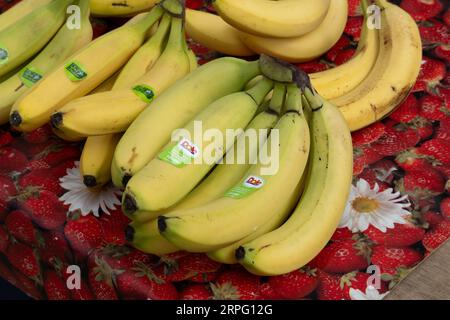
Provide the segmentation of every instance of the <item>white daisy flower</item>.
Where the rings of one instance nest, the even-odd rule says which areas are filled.
[[[390,292],[388,292],[381,294],[379,292],[376,288],[372,286],[368,286],[366,289],[365,293],[359,290],[354,289],[350,287],[349,293],[351,300],[381,300]]]
[[[404,218],[412,213],[405,209],[410,207],[410,203],[407,195],[401,196],[400,192],[395,192],[391,187],[381,192],[377,183],[372,190],[367,180],[360,179],[355,186],[351,187],[350,195],[342,218],[339,227],[346,227],[353,232],[360,232],[364,231],[371,225],[383,232],[387,232],[387,228],[394,228],[394,224],[404,224],[407,222]]]
[[[79,162],[76,162],[76,167],[67,170],[67,175],[60,178],[60,184],[67,192],[59,199],[67,205],[70,205],[69,210],[72,211],[80,210],[82,215],[85,216],[91,213],[95,216],[99,218],[99,208],[105,213],[110,214],[109,210],[114,210],[116,206],[121,204],[119,197],[122,193],[120,189],[111,186],[107,186],[95,189],[89,188],[84,185],[79,166]]]

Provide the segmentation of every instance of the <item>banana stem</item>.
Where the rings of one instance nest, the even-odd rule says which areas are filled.
[[[255,85],[255,86],[245,92],[251,96],[258,106],[262,104],[264,100],[268,93],[272,90],[273,86],[273,81],[265,77],[260,81]]]
[[[82,17],[82,20],[85,21],[89,19],[90,15],[90,5],[89,0],[79,0],[78,3],[78,5],[80,9]]]
[[[183,0],[165,0],[160,3],[160,4],[163,9],[167,12],[174,17],[180,18],[184,19],[185,11],[185,4]]]
[[[161,20],[157,30],[156,30],[155,34],[151,37],[147,43],[149,43],[153,38],[153,41],[159,42],[159,41],[167,36],[168,32],[171,22],[171,16],[167,14],[164,14]]]
[[[278,59],[268,56],[264,54],[261,54],[259,61],[260,68],[263,75],[275,81],[280,82],[289,83],[293,81],[295,77],[295,67],[290,64]]]
[[[146,33],[148,29],[156,23],[160,19],[164,12],[164,11],[161,7],[157,6],[152,9],[144,19],[138,22],[134,25],[131,26],[134,28],[142,32],[142,33]]]
[[[285,85],[281,83],[275,83],[275,85],[272,98],[269,107],[269,109],[279,115],[281,114],[281,111],[284,104],[286,93],[286,85]]]
[[[287,93],[286,108],[286,112],[295,112],[301,114],[303,113],[302,97],[302,93],[300,89],[294,84],[291,84],[287,86]]]
[[[368,0],[361,0],[360,3],[361,8],[365,21],[368,17],[367,9],[369,5],[369,4]]]
[[[306,87],[304,91],[304,94],[310,106],[312,111],[316,111],[320,110],[323,106],[323,104],[318,94],[313,93],[310,88]]]
[[[184,46],[183,42],[185,42],[184,33],[183,31],[184,27],[184,23],[182,19],[178,18],[172,17],[171,22],[171,28],[169,37],[167,45],[165,51],[169,48],[175,49],[176,50],[180,50],[184,51],[183,46]]]

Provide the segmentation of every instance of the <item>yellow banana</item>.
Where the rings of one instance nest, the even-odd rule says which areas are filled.
[[[352,146],[350,132],[345,121],[337,108],[317,95],[309,100],[313,108],[311,125],[312,143],[312,152],[310,172],[306,182],[305,190],[297,207],[289,219],[279,228],[241,246],[236,252],[236,256],[241,264],[252,273],[263,275],[277,275],[287,273],[300,268],[313,259],[325,246],[331,237],[339,222],[346,204],[352,181]]]
[[[9,9],[5,12],[0,15],[0,31],[5,29],[19,20],[26,16],[40,7],[47,4],[53,0],[22,0]]]
[[[239,32],[233,27],[225,22],[220,16],[205,12],[189,9],[186,10],[186,30],[188,35],[195,41],[210,49],[234,56],[251,56],[256,54],[245,45],[241,40],[239,36]]]
[[[152,68],[163,51],[165,47],[171,19],[170,15],[166,13],[161,20],[161,21],[156,32],[133,56],[127,63],[120,74],[114,85],[114,89],[123,89],[128,88],[137,80],[142,76],[143,76]]]
[[[267,149],[272,155],[279,149],[278,171],[264,174],[261,163],[254,165],[247,173],[243,180],[219,199],[200,207],[189,209],[180,216],[177,211],[158,217],[158,227],[162,235],[176,246],[181,249],[193,252],[206,252],[219,249],[249,235],[265,224],[280,209],[285,207],[289,201],[290,193],[285,190],[294,190],[300,181],[308,159],[310,140],[308,126],[301,109],[301,93],[299,89],[290,86],[287,103],[287,113],[283,115],[270,135],[266,143]],[[279,134],[279,141],[277,141],[274,131]],[[289,204],[294,208],[296,201]]]
[[[90,0],[92,14],[96,16],[108,17],[123,16],[131,16],[144,11],[148,10],[157,4],[161,0]]]
[[[281,1],[263,0],[248,0],[244,1],[228,0],[215,0],[213,3],[214,7],[224,20],[236,28],[255,35],[282,38],[296,37],[301,36],[317,28],[324,18],[330,5],[334,0],[285,0]]]
[[[43,48],[59,29],[65,20],[67,6],[74,0],[55,0],[37,8],[29,14],[23,17],[0,32],[0,77],[19,66]]]
[[[129,127],[120,141],[116,150],[112,167],[112,175],[114,184],[121,186],[127,182],[131,176],[145,166],[170,139],[173,130],[184,126],[189,120],[212,102],[225,95],[242,90],[246,83],[257,75],[259,71],[258,62],[248,62],[238,59],[226,57],[215,60],[202,66],[183,79],[177,82],[161,95],[154,100],[151,107],[144,110]]]
[[[399,7],[384,1],[376,1],[377,4],[383,8],[381,12],[380,51],[376,62],[371,72],[361,84],[347,94],[330,101],[339,107],[352,131],[365,127],[381,119],[395,109],[407,96],[414,85],[420,70],[422,58],[422,49],[419,31],[416,24],[409,14]]]
[[[320,72],[310,74],[311,81],[314,87],[322,97],[328,100],[340,97],[346,94],[358,86],[369,74],[375,64],[379,51],[379,30],[373,28],[369,28],[368,23],[368,18],[366,15],[358,47],[353,58],[347,62],[337,67]],[[368,7],[365,4],[364,8]]]
[[[273,38],[256,36],[248,33],[241,32],[241,40],[252,50],[258,53],[262,53],[291,62],[301,62],[308,61],[320,56],[326,52],[338,41],[342,34],[346,25],[348,8],[347,4],[347,0],[331,0],[328,12],[325,18],[319,26],[310,32],[300,37],[283,39],[279,38]],[[287,1],[283,0],[280,3]]]
[[[62,130],[83,136],[97,135],[124,132],[133,121],[152,101],[154,97],[160,94],[177,80],[189,73],[190,64],[184,51],[182,41],[184,41],[183,35],[182,18],[172,18],[171,33],[165,50],[152,69],[137,81],[133,88],[116,90],[80,98],[70,102],[51,116],[52,125]]]
[[[55,36],[44,49],[34,59],[18,72],[0,84],[0,124],[8,122],[11,107],[18,98],[25,93],[45,76],[66,59],[75,52],[89,43],[92,39],[93,30],[89,20],[89,5],[88,0],[81,0],[79,4],[81,11],[80,29],[69,29],[68,25],[64,24]]]
[[[50,115],[69,101],[88,93],[118,70],[143,43],[147,31],[162,15],[162,9],[157,7],[148,14],[141,20],[131,22],[97,39],[76,53],[38,83],[26,94],[19,99],[14,105],[10,117],[10,123],[17,129],[21,131],[30,131],[43,125],[50,119]]]
[[[168,209],[167,212],[183,209],[187,209],[197,207],[219,198],[228,190],[240,181],[255,159],[260,149],[267,139],[267,135],[263,134],[274,127],[279,116],[273,111],[264,112],[255,117],[248,126],[245,133],[238,138],[233,148],[229,152],[234,157],[241,155],[245,155],[245,161],[242,163],[227,163],[225,155],[222,163],[217,166],[189,195],[176,205]],[[156,219],[148,221],[147,213],[141,212],[133,216],[134,221],[127,230],[127,239],[134,247],[147,253],[162,255],[178,251],[179,249],[160,235]],[[253,137],[252,143],[248,143],[249,137]],[[257,130],[255,138],[255,130]]]

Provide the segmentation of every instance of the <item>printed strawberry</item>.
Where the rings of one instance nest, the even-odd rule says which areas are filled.
[[[442,215],[437,212],[432,211],[428,211],[422,214],[423,218],[423,219],[428,225],[428,229],[433,229],[440,224],[443,220],[444,219]]]
[[[450,197],[446,197],[441,201],[440,206],[441,213],[445,218],[450,219]]]
[[[30,132],[24,133],[23,137],[26,142],[33,144],[39,144],[47,142],[53,135],[51,127],[48,125],[44,125],[44,126],[34,130]]]
[[[40,283],[36,283],[36,281],[32,280],[20,272],[16,270],[12,270],[16,279],[17,279],[17,284],[18,288],[32,298],[36,300],[43,300],[44,298],[44,294],[38,288],[42,287]]]
[[[197,283],[206,283],[215,281],[218,277],[220,273],[221,270],[219,269],[218,271],[205,273],[198,273],[188,279],[190,282]]]
[[[434,121],[438,121],[446,119],[450,116],[450,101],[444,101],[444,99],[434,95],[424,95],[420,100],[420,115],[426,118]]]
[[[423,43],[425,47],[430,46],[434,46],[437,44],[448,44],[450,39],[450,34],[447,26],[439,21],[434,19],[432,20],[424,21],[419,24],[419,30],[421,37]]]
[[[354,149],[353,152],[353,175],[356,176],[363,172],[363,171],[366,166],[366,158],[363,152],[359,149]]]
[[[422,241],[422,245],[426,248],[426,250],[431,252],[432,251],[436,249],[445,242],[446,242],[449,237],[448,235],[435,229],[428,231],[425,235]]]
[[[377,172],[371,168],[366,168],[358,177],[359,179],[363,179],[368,182],[371,188],[374,188],[376,184],[379,188],[379,191],[383,191],[391,187],[390,184],[389,184],[378,179]]]
[[[415,265],[423,259],[423,257],[421,253],[409,247],[394,248],[390,248],[383,246],[378,245],[373,248],[372,260],[372,264],[378,266],[383,274],[383,273],[394,275],[399,267],[411,267]]]
[[[444,181],[440,173],[436,170],[428,168],[430,169],[425,170],[407,171],[404,177],[396,182],[396,188],[399,192],[403,194],[407,194],[414,200],[420,200],[429,198],[443,193],[444,189]]]
[[[78,301],[83,300],[92,300],[96,299],[88,284],[84,279],[81,279],[80,283],[80,287],[79,289],[75,288],[74,289],[70,289],[70,294],[72,299]]]
[[[0,252],[5,254],[9,245],[9,235],[3,225],[0,225]]]
[[[149,266],[142,263],[136,263],[133,268],[125,270],[121,270],[117,273],[116,280],[117,288],[123,298],[128,299],[136,299],[143,300],[141,299],[158,300],[173,300],[177,298],[178,294],[173,284],[156,276],[153,271]]]
[[[266,283],[262,283],[260,287],[260,295],[258,298],[258,300],[281,300],[282,298],[272,287],[268,282],[264,282]]]
[[[275,291],[278,295],[286,299],[299,299],[307,296],[315,290],[318,284],[318,279],[316,269],[312,269],[308,267],[304,267],[302,268],[283,275],[270,277],[268,283]]]
[[[441,164],[446,166],[450,166],[450,142],[440,139],[434,139],[427,141],[418,148],[417,152],[422,155],[429,156],[436,160]]]
[[[59,231],[47,231],[42,234],[42,239],[39,243],[40,255],[42,261],[49,266],[53,266],[61,264],[68,264],[71,260],[71,251],[63,233]]]
[[[438,0],[402,0],[400,6],[406,11],[417,21],[427,20],[436,16],[442,11],[443,7],[442,3]]]
[[[37,240],[40,235],[39,235],[32,222],[28,215],[21,211],[17,210],[12,212],[6,217],[5,224],[11,236],[20,241],[31,246],[37,245]]]
[[[103,20],[98,18],[90,18],[93,30],[93,39],[95,39],[108,32],[110,29],[109,25]]]
[[[348,3],[348,15],[352,17],[359,16],[363,15],[362,9],[360,4],[360,0],[349,0]]]
[[[260,278],[241,269],[235,268],[223,272],[214,283],[210,284],[215,300],[255,300],[259,296]]]
[[[30,186],[38,187],[42,190],[46,190],[51,192],[57,195],[61,195],[63,192],[63,190],[58,179],[59,178],[54,177],[49,169],[39,169],[30,172],[26,174],[20,178],[18,183],[20,187],[24,189]]]
[[[340,287],[344,294],[344,299],[351,300],[350,289],[358,290],[364,293],[369,285],[373,285],[370,282],[370,274],[361,272],[354,271],[341,276],[340,281]],[[378,291],[381,293],[387,292],[386,284],[381,281]]]
[[[450,142],[450,118],[448,118],[440,121],[438,129],[436,131],[436,138]]]
[[[64,228],[64,234],[73,249],[82,255],[86,256],[91,250],[96,248],[100,246],[103,242],[103,231],[102,227],[100,223],[95,217],[91,215],[85,216],[81,216],[77,213],[74,213],[69,219]]]
[[[423,117],[420,116],[415,118],[415,119],[408,123],[408,127],[412,129],[417,132],[420,141],[422,141],[426,140],[432,136],[433,136],[434,132],[434,127],[432,121],[429,120]]]
[[[0,130],[0,147],[8,146],[14,139],[10,132],[8,131],[6,131]]]
[[[401,122],[406,123],[411,121],[417,117],[419,115],[420,109],[419,101],[417,99],[413,94],[410,94],[397,108],[390,116],[390,118],[398,122]]]
[[[328,69],[328,65],[324,62],[321,60],[316,59],[316,60],[306,62],[298,64],[297,65],[298,68],[309,74],[312,73],[320,72],[325,70]]]
[[[210,300],[212,299],[212,295],[208,287],[202,284],[190,284],[180,291],[179,295],[179,299],[182,300]]]
[[[0,148],[0,161],[1,165],[0,170],[0,174],[10,174],[14,172],[22,172],[25,168],[28,162],[27,158],[23,153],[16,149],[11,147],[6,147]]]
[[[356,50],[357,49],[351,48],[347,49],[346,49],[338,53],[334,62],[335,65],[338,66],[343,64],[347,62],[353,58],[355,54]]]
[[[75,167],[75,160],[66,160],[55,167],[51,168],[51,172],[53,176],[59,178],[64,176],[67,175],[67,170]]]
[[[112,269],[101,259],[97,258],[95,262],[95,267],[89,269],[88,274],[89,285],[97,300],[119,300],[113,284],[113,277],[114,273]]]
[[[445,77],[446,73],[446,69],[445,65],[442,61],[435,59],[424,57],[422,63],[420,72],[418,78],[414,87],[412,91],[417,92],[426,91],[431,93],[436,94],[436,88],[439,84],[441,80]]]
[[[444,60],[448,63],[450,62],[450,44],[440,44],[442,45],[438,45],[434,50],[434,54],[438,57]],[[446,80],[448,76],[447,74],[446,78]]]
[[[370,169],[375,172],[375,175],[378,180],[386,183],[391,184],[395,177],[395,171],[396,173],[399,169],[396,164],[396,163],[390,160],[385,158],[373,164]]]
[[[12,142],[11,146],[19,150],[23,153],[29,158],[32,159],[43,153],[46,149],[53,148],[57,143],[52,139],[40,144],[30,144],[26,142],[23,138],[17,138]]]
[[[96,266],[96,261],[100,259],[106,262],[110,266],[114,269],[128,269],[133,267],[138,262],[146,264],[151,264],[153,261],[153,256],[144,253],[136,249],[125,246],[120,246],[111,244],[107,244],[93,250],[90,254],[88,260],[88,265],[91,269]]]
[[[388,126],[386,128],[386,132],[376,143],[372,144],[372,151],[381,155],[388,156],[395,155],[400,152],[414,146],[418,143],[420,138],[417,132],[412,129],[398,128]]]
[[[413,148],[404,151],[400,153],[396,156],[395,161],[399,167],[406,171],[418,171],[427,170],[432,168],[433,161],[430,157],[417,153],[417,148]]]
[[[316,291],[318,300],[341,300],[345,299],[345,295],[341,287],[340,277],[337,275],[331,274],[321,271],[319,274],[319,283]]]
[[[51,300],[70,300],[70,294],[65,281],[54,271],[50,270],[46,270],[44,277],[44,289],[48,299]]]
[[[105,243],[120,245],[126,245],[125,233],[125,229],[131,220],[123,214],[121,208],[116,209],[112,211],[111,210],[109,215],[104,213],[99,220],[100,223],[103,230],[103,234]]]
[[[353,38],[353,40],[358,41],[359,41],[360,38],[363,21],[364,20],[362,16],[357,16],[359,17],[349,17],[347,21],[347,23],[344,30],[344,33]]]
[[[326,53],[325,57],[328,61],[333,62],[334,62],[337,56],[342,50],[347,49],[352,47],[352,44],[349,38],[345,34],[341,36],[341,37],[333,47]]]
[[[358,147],[360,148],[364,156],[366,161],[366,165],[370,165],[384,158],[384,155],[381,154],[376,150],[371,147],[371,145],[368,145],[364,146]]]
[[[79,148],[74,146],[68,145],[52,145],[46,149],[42,152],[36,155],[35,159],[39,159],[46,162],[52,167],[56,166],[61,163],[67,160],[79,159],[81,153]]]
[[[354,235],[351,230],[350,230],[346,227],[342,228],[337,228],[333,234],[331,238],[331,241],[343,241],[352,239],[352,238]]]
[[[386,128],[384,124],[380,122],[377,122],[365,128],[352,133],[352,140],[354,147],[358,147],[364,145],[370,144],[377,141],[379,139],[385,134],[386,130]]]
[[[28,163],[27,168],[26,166],[27,171],[32,171],[44,169],[50,169],[51,167],[49,164],[44,161],[40,160],[33,160]]]
[[[4,176],[0,175],[0,222],[3,222],[8,208],[8,203],[17,193],[16,187],[13,180],[11,178]]]
[[[363,233],[375,243],[375,244],[384,245],[388,247],[400,247],[409,246],[414,244],[422,240],[425,234],[425,230],[424,229],[413,224],[413,223],[408,222],[405,224],[395,224],[393,229],[388,229],[384,232],[380,230],[375,227],[371,226]]]
[[[20,203],[20,208],[26,212],[36,224],[45,229],[53,230],[62,226],[66,220],[66,209],[55,194],[49,191],[33,187],[27,187],[23,193],[19,195],[18,199]]]
[[[202,0],[186,0],[186,7],[192,9],[197,10],[202,8],[204,3],[204,1]]]
[[[316,266],[323,271],[335,273],[344,273],[356,270],[366,269],[368,266],[368,259],[370,255],[370,246],[363,240],[356,240],[351,239],[337,242],[332,242],[321,251],[314,259],[314,266]]]
[[[450,26],[450,9],[447,9],[442,18],[445,23],[449,28]]]
[[[19,286],[19,285],[16,278],[9,265],[6,261],[0,260],[0,278],[4,279],[5,280],[11,284],[17,287]]]
[[[34,281],[41,282],[41,269],[39,261],[36,252],[30,247],[26,245],[19,242],[13,242],[7,247],[6,255],[11,265],[28,277],[34,280]]]

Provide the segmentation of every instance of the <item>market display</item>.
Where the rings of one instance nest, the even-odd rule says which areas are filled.
[[[421,261],[450,237],[449,190],[450,81],[449,77],[450,9],[438,0],[404,0],[393,3],[385,0],[261,0],[233,1],[131,0],[120,6],[109,0],[24,0],[0,3],[0,81],[0,276],[36,299],[67,300],[166,299],[261,299],[380,300]],[[80,288],[67,286],[74,271],[80,278]]]

